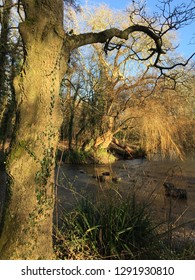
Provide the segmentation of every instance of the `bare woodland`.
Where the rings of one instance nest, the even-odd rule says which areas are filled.
[[[55,161],[59,140],[67,140],[69,150],[77,149],[86,152],[92,151],[97,154],[99,150],[107,149],[113,140],[144,149],[148,156],[159,152],[164,156],[184,158],[186,153],[192,152],[195,146],[194,123],[194,54],[187,58],[179,55],[176,48],[177,43],[176,38],[177,30],[195,21],[195,1],[188,1],[177,6],[172,6],[172,0],[160,0],[158,14],[148,15],[144,4],[133,2],[123,15],[117,15],[106,7],[99,7],[92,11],[79,7],[77,3],[71,0],[25,1],[4,0],[0,2],[0,122],[2,150],[10,139],[11,144],[7,150],[6,169],[9,185],[3,219],[1,223],[0,242],[0,259],[55,259],[52,239],[54,198],[54,173]]]

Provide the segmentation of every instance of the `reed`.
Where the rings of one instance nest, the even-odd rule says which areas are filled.
[[[90,198],[83,198],[79,200],[76,208],[68,213],[64,214],[63,225],[60,231],[57,232],[57,235],[55,248],[58,259],[147,259],[177,259],[176,254],[165,241],[166,237],[170,235],[170,229],[164,234],[159,230],[162,225],[156,225],[151,219],[149,214],[147,205],[136,203],[136,196],[134,195],[125,199],[118,198],[107,200],[95,201]],[[189,258],[190,251],[185,250],[185,252],[179,251],[178,258],[184,256]],[[192,250],[189,244],[189,250]]]

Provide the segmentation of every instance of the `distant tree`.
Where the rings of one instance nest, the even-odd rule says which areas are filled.
[[[188,131],[190,119],[188,114],[184,119],[180,109],[183,105],[186,109],[190,110],[191,89],[189,88],[190,76],[187,72],[191,73],[192,77],[193,68],[188,67],[184,72],[182,68],[175,69],[168,75],[158,76],[158,69],[147,69],[148,60],[139,62],[137,57],[137,53],[144,53],[150,42],[147,38],[141,38],[139,34],[130,37],[126,43],[127,47],[122,47],[113,51],[112,55],[106,56],[102,48],[101,44],[96,44],[86,49],[81,49],[80,58],[74,59],[74,67],[71,67],[71,78],[72,82],[66,88],[70,89],[67,93],[66,97],[67,99],[65,109],[63,131],[66,132],[66,126],[70,128],[64,137],[69,139],[69,148],[72,149],[72,140],[76,144],[76,148],[82,149],[98,153],[99,150],[105,149],[105,153],[112,141],[116,141],[115,136],[121,145],[129,144],[144,148],[149,156],[153,153],[157,153],[163,156],[171,156],[183,158],[184,148],[188,138],[186,133],[181,137],[176,131],[184,131],[184,127],[181,129],[179,120],[182,119]],[[123,26],[129,23],[124,23],[125,13],[118,18],[115,13],[107,7],[103,5],[98,7],[84,15],[85,20],[87,23],[85,29],[90,28],[94,31],[110,26],[117,18],[117,24]],[[167,48],[172,48],[175,40],[173,34],[164,39]],[[176,112],[173,122],[173,114],[168,111]],[[164,59],[170,61],[170,56]],[[155,121],[149,121],[150,118],[157,120]],[[80,146],[77,145],[79,140]],[[126,138],[126,142],[122,141]]]
[[[142,117],[138,120],[137,131],[139,135],[139,140],[141,145],[145,150],[148,156],[151,157],[156,154],[162,157],[176,158],[185,159],[185,153],[189,153],[190,145],[192,150],[193,143],[192,139],[195,136],[193,127],[194,125],[193,114],[193,104],[191,101],[192,95],[192,85],[189,84],[191,79],[190,74],[182,72],[186,80],[186,85],[178,83],[174,88],[170,85],[170,81],[166,81],[166,84],[159,83],[156,88],[152,96],[151,96],[143,102]],[[189,135],[192,135],[191,141]]]
[[[7,108],[8,98],[8,93],[10,89],[10,81],[8,75],[9,64],[10,66],[9,56],[10,52],[8,51],[10,50],[9,43],[9,34],[10,16],[12,1],[10,0],[6,0],[1,8],[0,13],[0,126],[2,129],[2,123],[6,108]],[[2,136],[2,130],[1,132],[1,138]]]
[[[163,39],[167,32],[177,29],[191,22],[195,17],[193,3],[180,5],[172,10],[170,0],[162,1],[162,15],[164,19],[159,23],[156,18],[147,18],[142,9],[134,9],[130,13],[135,13],[143,18],[143,24],[132,24],[123,30],[114,27],[98,32],[91,32],[79,34],[65,30],[63,25],[64,21],[63,15],[64,7],[62,0],[37,1],[33,0],[20,0],[18,5],[23,7],[23,18],[19,25],[19,31],[23,42],[24,56],[24,62],[21,70],[14,80],[14,84],[17,106],[17,112],[15,138],[7,163],[7,169],[10,179],[10,197],[4,221],[0,242],[0,259],[55,259],[52,243],[52,231],[54,196],[54,167],[55,157],[59,136],[59,132],[62,121],[62,115],[60,109],[60,99],[59,94],[61,82],[67,70],[71,52],[82,46],[95,43],[102,43],[106,53],[122,46],[131,34],[140,33],[150,38],[149,49],[142,55],[138,53],[137,58],[144,61],[149,60],[147,67],[157,67],[163,75],[166,69],[171,69],[178,65],[184,65],[188,62],[163,64],[166,48],[164,48]],[[112,43],[114,37],[120,38],[118,43]],[[71,1],[65,1],[66,4]]]
[[[21,38],[18,31],[17,22],[19,17],[18,13],[13,13],[12,8],[18,4],[14,2],[16,1],[7,0],[2,2],[2,6],[0,5],[1,18],[0,31],[1,36],[0,41],[0,62],[1,60],[0,69],[0,140],[2,143],[2,148],[8,138],[10,138],[13,132],[15,114],[16,112],[16,104],[14,88],[13,84],[13,80],[14,76],[18,74],[21,69],[23,58],[23,47],[22,43]]]

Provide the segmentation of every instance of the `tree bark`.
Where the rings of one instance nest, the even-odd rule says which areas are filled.
[[[63,47],[63,40],[55,26],[51,23],[54,13],[50,19],[43,9],[36,10],[39,7],[32,6],[30,10],[30,16],[34,12],[40,15],[40,19],[33,23],[29,24],[29,19],[20,25],[20,32],[22,36],[26,55],[22,72],[14,79],[14,84],[17,102],[18,118],[17,129],[14,142],[7,163],[7,171],[11,180],[10,190],[11,196],[5,219],[4,226],[0,242],[0,259],[50,259],[54,258],[52,244],[52,227],[54,196],[53,197],[54,177],[54,163],[59,131],[62,120],[60,109],[59,94],[60,85],[65,69],[68,56],[61,57],[61,51]]]
[[[111,142],[112,142],[113,136],[114,135],[112,131],[108,130],[110,131],[108,131],[102,135],[100,136],[95,140],[94,147],[96,150],[99,146],[100,147],[103,149],[107,149]]]

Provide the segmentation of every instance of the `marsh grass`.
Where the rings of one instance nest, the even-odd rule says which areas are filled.
[[[168,215],[166,220],[162,221],[155,219],[151,212],[156,190],[154,189],[150,195],[145,196],[145,200],[140,200],[140,194],[143,190],[143,185],[148,188],[151,182],[144,181],[138,182],[133,180],[133,185],[129,194],[121,192],[119,188],[115,188],[111,185],[107,188],[100,186],[98,193],[95,195],[78,192],[70,182],[67,187],[74,197],[74,208],[63,211],[62,222],[60,228],[55,228],[55,251],[58,259],[133,259],[195,259],[194,242],[183,235],[177,235],[180,229],[185,228],[182,218],[185,212],[176,217],[172,213],[173,209],[172,200],[167,206]]]
[[[100,201],[95,201],[90,198],[85,198],[79,199],[76,208],[68,213],[64,214],[63,223],[61,230],[57,232],[57,236],[55,249],[58,259],[175,259],[176,255],[169,245],[166,239],[169,232],[163,234],[160,230],[161,224],[155,225],[151,219],[147,205],[136,203],[135,194],[131,197],[125,198],[103,199]],[[180,250],[178,257],[189,255],[192,249],[189,244],[189,250],[184,251]]]

